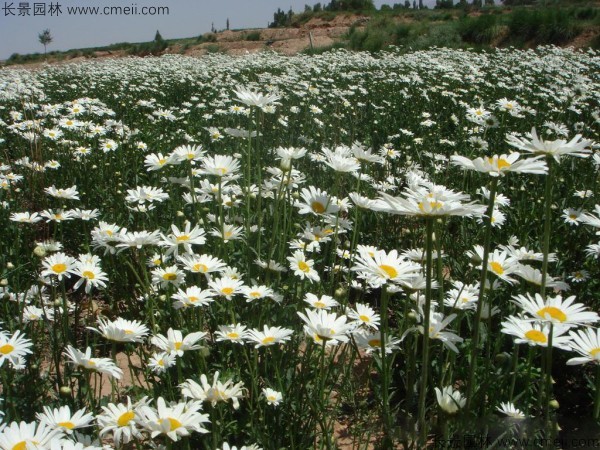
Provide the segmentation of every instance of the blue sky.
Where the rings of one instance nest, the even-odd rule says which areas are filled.
[[[224,29],[228,17],[231,29],[240,28],[266,27],[278,7],[286,11],[291,7],[296,12],[302,11],[305,4],[314,4],[318,0],[28,0],[0,0],[0,59],[6,59],[13,53],[24,53],[43,52],[43,47],[38,41],[38,33],[49,28],[54,39],[48,47],[48,51],[99,46],[120,42],[142,42],[152,40],[157,29],[165,39],[174,38],[193,37],[209,31],[213,22],[217,29]],[[104,8],[114,6],[137,8],[138,13],[145,7],[169,6],[169,15],[69,15],[67,9],[75,6]],[[19,6],[23,2],[30,7],[28,16],[19,16]],[[59,4],[61,13],[51,15],[50,10],[51,5]],[[384,3],[393,4],[392,0],[375,0],[375,4],[379,6]],[[34,15],[34,4],[45,5],[45,15],[42,7],[38,6],[37,15]],[[426,0],[426,4],[435,3],[435,0]]]

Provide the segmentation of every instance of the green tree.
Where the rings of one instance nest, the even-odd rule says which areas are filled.
[[[46,58],[46,55],[47,45],[48,45],[53,41],[53,37],[52,37],[49,29],[45,29],[43,32],[38,35],[39,42],[44,46],[44,54]]]

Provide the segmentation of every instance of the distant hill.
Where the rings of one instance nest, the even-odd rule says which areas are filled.
[[[546,44],[600,49],[600,3],[596,1],[578,1],[560,2],[548,0],[543,4],[516,6],[494,6],[474,7],[468,4],[463,7],[425,9],[405,8],[404,4],[419,5],[416,1],[384,5],[378,10],[371,8],[358,11],[333,11],[307,6],[305,12],[297,13],[277,11],[269,29],[224,30],[189,38],[132,43],[120,43],[99,47],[48,52],[47,62],[79,61],[90,58],[179,54],[198,56],[208,53],[221,52],[236,55],[268,50],[289,54],[301,52],[321,52],[338,46],[356,50],[378,51],[393,45],[412,50],[434,46],[487,48],[509,46],[528,48]],[[3,64],[38,64],[44,62],[44,54],[37,53],[25,55],[14,54]],[[440,0],[440,6],[447,5],[453,0]]]

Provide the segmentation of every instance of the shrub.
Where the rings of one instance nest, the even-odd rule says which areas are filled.
[[[490,44],[498,35],[500,29],[497,16],[493,15],[484,15],[473,18],[469,17],[461,19],[458,25],[458,32],[464,41],[475,44]]]
[[[206,47],[206,49],[207,53],[211,54],[218,53],[226,53],[225,51],[220,45],[216,44],[211,44]]]
[[[456,28],[453,24],[446,24],[431,28],[426,33],[419,35],[413,40],[410,40],[405,44],[416,50],[427,49],[433,47],[449,47],[447,48],[460,47],[462,43],[461,37]]]
[[[261,37],[261,35],[260,31],[253,31],[251,32],[246,34],[244,37],[246,41],[260,41]]]
[[[215,33],[206,33],[202,35],[201,35],[197,38],[197,42],[199,43],[210,42],[215,42],[217,41],[217,37]]]
[[[533,10],[519,9],[515,10],[511,16],[508,24],[511,35],[513,39],[528,41],[532,40],[538,44],[562,44],[575,37],[580,33],[580,29],[565,9],[555,8],[556,9],[538,10]]]

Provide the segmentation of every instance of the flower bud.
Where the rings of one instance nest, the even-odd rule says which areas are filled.
[[[61,397],[66,398],[70,398],[72,394],[72,391],[70,387],[68,386],[61,386],[59,390],[59,393]]]

